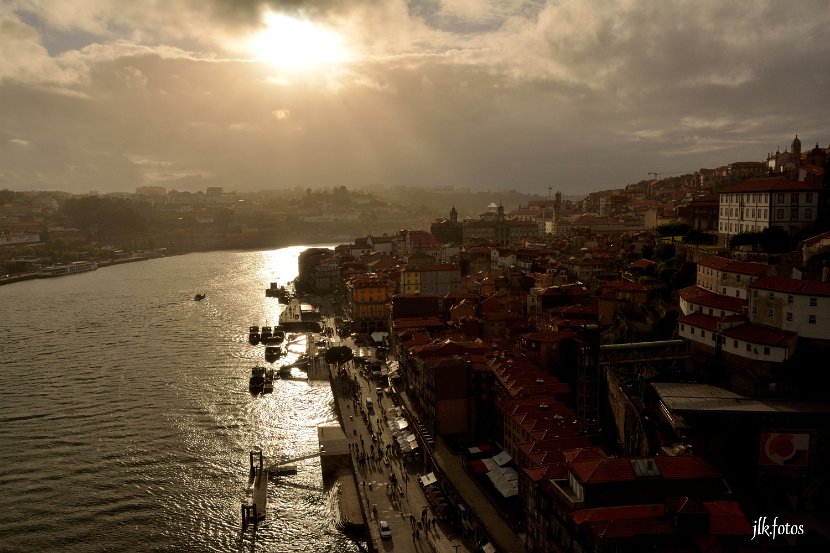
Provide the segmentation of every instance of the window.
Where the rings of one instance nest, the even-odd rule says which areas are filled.
[[[681,326],[681,331],[685,331],[685,325],[683,324],[679,325]]]
[[[784,209],[779,209],[777,210],[776,219],[782,220],[783,218],[784,220]]]
[[[797,207],[793,208],[791,208],[790,219],[791,220],[798,220],[799,218],[799,211]]]
[[[816,324],[816,315],[814,314],[809,315],[808,323],[810,324]]]
[[[809,301],[809,305],[812,307],[818,306],[817,305],[817,298],[815,297],[810,297]]]
[[[806,192],[806,202],[804,202],[809,204],[812,203],[813,195],[813,194],[808,192],[807,194]]]
[[[758,290],[756,289],[754,290],[753,291],[753,297],[756,298],[758,297]]]
[[[700,334],[703,339],[706,335],[706,334],[705,330],[701,330],[701,334]]]
[[[774,310],[771,308],[769,309],[768,310],[768,317],[771,318],[772,318],[774,314]]]
[[[778,203],[784,203],[785,199],[784,200],[785,196],[784,193],[779,193],[778,196]]]
[[[752,344],[748,343],[746,345],[746,350],[747,352],[751,352],[751,345]]]
[[[738,348],[738,341],[736,340],[733,341],[733,346],[734,348]]]
[[[739,298],[740,296],[740,290],[738,289],[736,289],[735,294],[735,296]]]
[[[787,312],[786,315],[786,321],[790,321],[790,323],[793,319],[793,315],[792,312]]]
[[[690,333],[691,335],[695,335],[695,327],[690,327]]]
[[[789,304],[793,304],[793,297],[792,295],[788,295],[787,302]]]
[[[763,353],[765,354],[763,355],[770,355],[770,348],[768,347],[764,347]]]
[[[739,274],[737,274],[736,277],[737,282],[741,282],[741,275]]]
[[[809,220],[812,219],[812,209],[808,209],[810,208],[806,209],[805,210],[805,219]]]
[[[798,203],[799,196],[798,193],[791,193],[791,204],[793,205],[797,205]]]

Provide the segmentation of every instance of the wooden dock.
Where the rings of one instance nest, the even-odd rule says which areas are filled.
[[[267,506],[267,495],[268,471],[263,465],[263,457],[261,451],[257,452],[251,451],[249,454],[250,468],[249,481],[249,487],[252,493],[250,500],[242,504],[242,525],[243,531],[249,524],[253,523],[254,529],[265,518]],[[258,455],[258,461],[255,465],[255,456]]]

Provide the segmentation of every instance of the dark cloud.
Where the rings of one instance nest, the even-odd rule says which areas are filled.
[[[506,1],[188,1],[169,4],[166,14],[148,4],[78,0],[73,10],[58,2],[49,12],[20,0],[28,16],[0,7],[2,50],[16,53],[0,60],[0,158],[2,186],[132,190],[138,184],[161,183],[171,187],[218,183],[229,189],[370,184],[448,185],[546,192],[549,185],[571,194],[618,186],[648,177],[648,171],[691,171],[737,161],[758,160],[797,133],[808,143],[830,143],[830,108],[824,98],[830,79],[825,67],[830,47],[824,38],[830,22],[830,4],[805,0],[782,9],[777,3],[704,1],[692,3],[562,0],[558,2]],[[324,71],[289,73],[249,60],[253,55],[236,45],[260,25],[266,9],[326,22],[345,37],[357,54],[351,63]]]

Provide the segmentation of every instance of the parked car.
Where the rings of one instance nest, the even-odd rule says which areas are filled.
[[[387,521],[382,520],[378,522],[379,530],[380,535],[382,539],[388,539],[392,537],[391,529]]]

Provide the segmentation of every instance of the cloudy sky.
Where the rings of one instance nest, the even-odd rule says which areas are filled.
[[[737,161],[762,160],[779,145],[783,151],[797,132],[806,147],[830,145],[830,4],[827,0],[769,1],[558,0],[0,0],[0,188],[117,191],[132,191],[145,184],[190,191],[214,184],[238,191],[296,187],[389,185],[506,188],[546,194],[549,186],[571,195],[620,186],[650,177],[648,173],[687,172]]]

